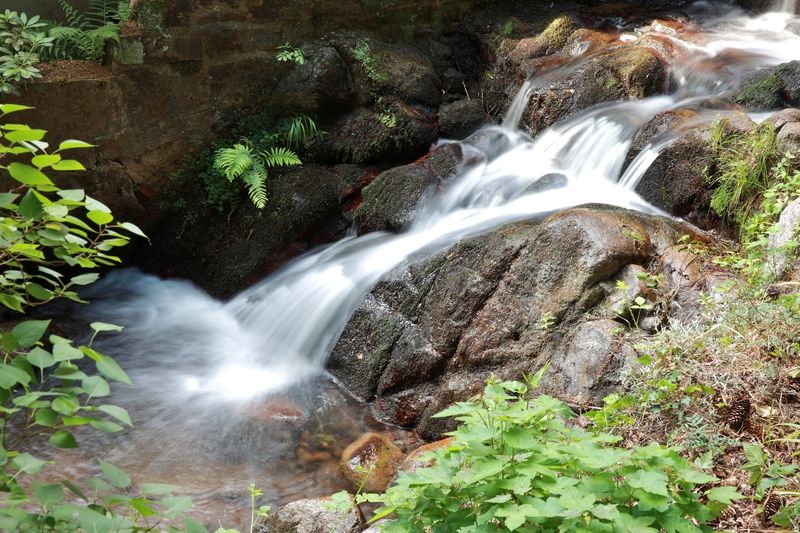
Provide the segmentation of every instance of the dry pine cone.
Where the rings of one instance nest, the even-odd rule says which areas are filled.
[[[771,491],[766,498],[763,505],[763,517],[765,523],[769,523],[771,518],[783,507],[783,501],[782,497],[778,495]]]
[[[736,431],[741,431],[747,428],[749,424],[750,416],[752,412],[752,406],[750,400],[743,397],[733,402],[727,411],[725,418],[725,423],[732,429]]]

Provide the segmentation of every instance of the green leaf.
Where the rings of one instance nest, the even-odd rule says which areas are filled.
[[[52,186],[53,182],[39,170],[31,166],[17,162],[13,162],[9,165],[8,170],[9,174],[17,181],[28,186]]]
[[[124,328],[120,326],[114,324],[99,322],[94,322],[89,325],[94,331],[99,332],[121,332]]]
[[[51,408],[58,413],[67,416],[71,416],[80,409],[80,405],[77,399],[71,396],[60,396],[51,402]]]
[[[106,420],[90,420],[89,423],[92,427],[102,432],[107,433],[115,433],[123,430],[124,428],[120,425],[114,422]]]
[[[34,495],[38,503],[43,507],[49,507],[53,504],[61,502],[64,498],[64,492],[62,486],[58,484],[46,484],[34,483]]]
[[[53,344],[53,355],[56,361],[59,362],[73,360],[82,359],[84,355],[82,352],[65,341],[53,342],[53,336],[51,336],[51,341]]]
[[[43,214],[43,205],[36,195],[33,189],[28,189],[19,204],[19,213],[28,220],[37,219]]]
[[[120,489],[127,489],[131,484],[131,479],[125,472],[113,465],[100,459],[99,462],[104,476],[113,487]]]
[[[35,422],[39,425],[46,427],[52,427],[55,425],[58,415],[56,412],[50,409],[40,409],[36,411],[35,418]]]
[[[46,301],[50,300],[54,296],[53,292],[47,289],[36,283],[28,283],[26,286],[26,292],[34,298],[41,301]]]
[[[517,529],[525,523],[527,519],[524,515],[520,514],[513,514],[504,519],[504,523],[507,529],[513,531]]]
[[[185,516],[181,518],[186,529],[186,533],[208,533],[208,530],[198,522],[190,517]]]
[[[52,165],[53,170],[60,171],[81,171],[86,170],[83,164],[76,160],[62,160]]]
[[[13,329],[11,333],[17,340],[20,346],[24,348],[30,347],[37,343],[42,337],[49,326],[51,321],[49,320],[31,320],[19,324]]]
[[[19,130],[11,131],[5,134],[5,138],[10,141],[15,143],[35,141],[39,141],[43,139],[46,133],[46,130],[38,129],[23,129]]]
[[[31,161],[36,167],[40,169],[51,166],[61,161],[61,156],[56,154],[49,155],[44,154],[32,157]]]
[[[621,533],[659,533],[657,529],[648,526],[654,522],[656,518],[649,516],[637,517],[635,518],[628,514],[620,513],[620,514],[615,524],[615,532],[618,531]]]
[[[72,277],[70,280],[71,284],[82,286],[90,285],[99,279],[100,274],[96,273],[88,273]]]
[[[57,152],[65,150],[83,148],[92,148],[96,146],[79,140],[70,139],[64,141],[60,143]]]
[[[108,396],[111,392],[111,388],[107,381],[100,376],[93,375],[95,376],[90,376],[83,380],[81,389],[90,397],[95,398]]]
[[[141,485],[140,490],[141,488],[142,493],[151,495],[158,496],[175,493],[179,491],[181,487],[174,485],[166,484],[150,483],[146,483]]]
[[[128,222],[122,222],[119,226],[131,233],[136,235],[147,239],[147,236],[139,227],[132,223]]]
[[[161,502],[165,515],[170,518],[176,518],[185,512],[191,509],[192,505],[192,501],[190,497],[186,496],[172,496],[164,498]]]
[[[658,472],[643,470],[639,470],[626,476],[626,480],[631,487],[638,488],[650,493],[664,496],[668,496],[667,484],[668,480],[665,474]]]
[[[41,460],[32,456],[26,452],[19,455],[12,460],[12,466],[18,470],[26,474],[37,474],[46,465],[46,461]]]
[[[113,221],[113,216],[109,213],[104,212],[94,210],[96,211],[89,211],[87,214],[87,218],[94,222],[99,226],[107,224]]]
[[[128,413],[124,408],[118,406],[112,405],[102,405],[98,407],[98,410],[118,420],[124,424],[131,427],[133,426],[132,422]]]
[[[68,431],[63,429],[56,432],[49,438],[49,442],[55,446],[59,448],[63,448],[68,449],[77,448],[78,444],[74,436]]]
[[[25,357],[30,364],[41,369],[48,368],[55,364],[55,359],[51,353],[39,347],[34,347]]]
[[[16,104],[0,104],[0,111],[3,115],[15,112],[26,110],[34,109],[34,107]]]
[[[733,502],[744,498],[745,497],[738,492],[735,487],[727,486],[722,486],[710,489],[706,493],[707,499],[728,505],[729,505]]]

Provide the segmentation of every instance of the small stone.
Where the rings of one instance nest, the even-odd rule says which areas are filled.
[[[344,475],[354,488],[369,492],[383,492],[394,477],[404,455],[402,451],[384,436],[377,433],[367,433],[352,443],[344,450],[340,462],[340,467]]]
[[[254,529],[254,533],[356,533],[362,530],[364,523],[364,518],[361,512],[354,502],[351,495],[352,507],[345,511],[336,511],[326,508],[325,504],[330,501],[330,498],[307,499],[295,501],[282,506],[276,511],[265,518],[259,520]]]

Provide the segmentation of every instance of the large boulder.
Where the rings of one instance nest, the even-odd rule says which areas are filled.
[[[646,148],[662,146],[658,156],[642,175],[635,190],[648,202],[674,215],[685,216],[706,208],[710,197],[706,170],[713,167],[716,154],[712,141],[713,127],[694,110],[681,109],[659,113],[639,130],[633,140],[626,161],[626,167],[630,166],[636,157]],[[732,112],[719,122],[725,132],[744,132],[755,126],[752,120],[744,113]]]
[[[311,142],[310,151],[315,160],[328,163],[363,163],[411,160],[424,154],[438,137],[438,126],[435,114],[421,107],[409,105],[400,100],[386,97],[382,101],[380,110],[360,107],[335,119],[332,123],[322,125],[326,134]]]
[[[792,61],[756,73],[748,77],[734,95],[733,99],[750,110],[761,111],[800,105],[800,61]]]
[[[302,64],[293,63],[287,75],[282,78],[271,95],[270,105],[276,108],[285,109],[316,115],[330,113],[340,113],[358,104],[356,86],[347,64],[335,46],[325,43],[321,43],[303,47],[305,58]]]
[[[566,70],[563,75],[546,78],[541,84],[533,89],[529,107],[523,118],[523,125],[533,133],[538,133],[560,120],[600,103],[643,98],[657,93],[662,89],[666,79],[665,70],[657,53],[650,48],[627,44],[608,50],[581,64],[574,68]]]
[[[422,435],[431,439],[452,427],[450,422],[430,417],[452,402],[465,399],[481,390],[490,374],[513,380],[550,362],[552,379],[546,377],[543,387],[557,396],[579,403],[596,403],[619,382],[621,371],[630,363],[632,350],[620,346],[614,330],[626,327],[626,323],[605,321],[619,316],[604,305],[627,265],[650,266],[684,234],[699,236],[691,226],[676,221],[615,208],[574,208],[540,222],[515,223],[483,236],[467,240],[434,257],[401,270],[379,284],[345,330],[330,359],[329,369],[345,386],[354,388],[362,398],[373,401],[373,411],[380,417],[405,426],[417,426]],[[390,334],[379,342],[381,332]],[[592,311],[594,319],[585,318]]]
[[[271,513],[265,518],[259,520],[254,528],[254,533],[356,533],[362,531],[365,526],[364,518],[358,507],[353,503],[352,507],[346,511],[332,510],[328,507],[333,502],[328,498],[319,498],[294,501],[282,506],[278,510]]]

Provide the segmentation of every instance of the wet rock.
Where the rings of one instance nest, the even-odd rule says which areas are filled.
[[[607,320],[598,320],[582,323],[565,339],[562,350],[556,353],[551,360],[551,365],[542,382],[541,391],[558,396],[571,403],[600,405],[604,397],[614,391],[620,384],[623,373],[635,361],[636,353],[632,347],[621,342],[620,335],[623,329],[618,322]]]
[[[443,105],[439,111],[439,123],[441,137],[454,139],[463,139],[474,132],[488,121],[481,101],[477,99],[462,99],[451,103]]]
[[[623,45],[601,54],[586,62],[573,67],[543,86],[535,89],[532,93],[530,106],[523,120],[523,125],[533,133],[538,133],[558,121],[600,103],[629,99],[638,99],[657,93],[664,84],[666,77],[664,68],[656,53],[650,49],[631,45]]]
[[[653,291],[648,286],[646,280],[648,273],[641,265],[627,265],[611,280],[603,285],[608,295],[598,307],[598,315],[614,319],[619,319],[627,324],[638,323],[645,313],[640,309],[636,309],[635,306],[652,305],[650,301],[654,299]],[[635,303],[637,298],[643,298],[649,303],[641,304]]]
[[[334,112],[342,113],[358,103],[355,85],[345,61],[334,46],[323,44],[304,46],[305,60],[303,64],[292,63],[291,70],[277,85],[271,97],[270,105],[279,108],[291,109],[295,112],[301,112],[315,115]]]
[[[536,36],[522,39],[515,46],[508,55],[509,59],[516,63],[521,63],[529,59],[541,57],[553,54],[559,51],[565,46],[573,32],[577,29],[578,25],[577,19],[567,15],[562,15],[552,21],[543,32]]]
[[[389,350],[388,362],[379,376],[371,373],[369,389],[376,391],[372,409],[377,416],[404,426],[416,426],[422,436],[432,439],[453,428],[453,420],[432,418],[440,410],[481,391],[490,374],[502,379],[519,379],[522,373],[534,371],[549,361],[555,370],[552,392],[565,398],[593,401],[615,386],[630,354],[610,335],[611,327],[604,321],[580,329],[589,315],[598,316],[615,280],[641,272],[639,265],[654,263],[684,234],[698,235],[690,226],[673,220],[611,208],[574,208],[539,222],[516,223],[461,243],[419,265],[398,271],[372,291],[373,298],[395,312],[393,322],[402,332]],[[362,336],[387,326],[358,319],[356,328],[344,332],[337,349]],[[626,324],[612,321],[614,328],[625,328]],[[381,363],[387,361],[385,352],[381,352]]]
[[[793,252],[796,247],[794,241],[800,228],[800,200],[794,200],[785,207],[780,216],[776,231],[769,236],[768,243],[768,258],[766,266],[770,274],[779,279],[785,276],[794,265]]]
[[[315,159],[322,162],[335,163],[362,163],[395,161],[412,159],[425,153],[437,137],[438,128],[435,114],[424,109],[408,105],[399,100],[384,98],[383,109],[376,111],[366,108],[359,108],[341,117],[330,124],[322,125],[327,134],[312,142],[309,148]]]
[[[625,166],[630,166],[641,152],[650,145],[657,146],[668,143],[641,177],[635,190],[648,202],[674,215],[685,216],[707,205],[709,195],[705,169],[714,163],[715,153],[711,143],[712,129],[710,124],[702,122],[700,117],[692,110],[678,110],[660,113],[639,130],[633,140]],[[720,122],[726,131],[745,131],[753,127],[753,122],[744,113],[733,113]]]
[[[394,477],[398,467],[402,461],[404,455],[402,451],[384,436],[376,433],[369,433],[364,435],[351,444],[344,450],[340,462],[341,471],[355,489],[361,489],[366,492],[383,492]]]
[[[800,105],[800,61],[791,61],[770,69],[766,69],[747,78],[733,97],[734,101],[754,111],[772,110],[783,107]]]
[[[295,501],[282,506],[278,510],[259,520],[254,529],[255,533],[356,533],[362,531],[365,521],[359,509],[354,504],[348,511],[334,511],[326,508],[325,503],[331,501],[328,497]]]
[[[237,208],[230,212],[210,208],[203,203],[203,191],[196,176],[190,176],[178,191],[179,195],[171,212],[150,235],[152,244],[143,248],[138,264],[147,270],[190,279],[215,296],[231,294],[256,281],[292,257],[303,252],[325,236],[320,234],[331,220],[339,220],[341,178],[319,165],[308,164],[302,166],[270,171],[267,187],[267,207],[261,212],[243,197]],[[236,257],[237,268],[232,268],[219,257]]]
[[[397,232],[401,230],[416,218],[423,198],[439,189],[459,170],[462,160],[461,147],[453,142],[436,148],[427,156],[411,164],[391,169],[381,174],[367,187],[362,191],[363,201],[355,213],[355,222],[359,234],[375,231],[384,230]]]
[[[419,447],[414,450],[406,457],[398,468],[398,472],[402,472],[413,473],[422,468],[431,467],[434,461],[426,456],[430,453],[440,449],[444,449],[452,445],[454,440],[451,436]]]
[[[788,108],[780,111],[769,117],[767,121],[772,122],[776,129],[776,151],[780,154],[789,152],[796,153],[800,150],[800,109],[794,108]]]

